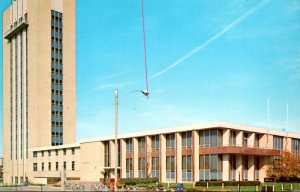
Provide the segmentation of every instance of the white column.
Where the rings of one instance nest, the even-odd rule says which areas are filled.
[[[160,179],[162,183],[166,182],[166,139],[165,135],[160,135]]]
[[[176,138],[176,154],[175,158],[176,166],[176,182],[178,183],[182,182],[182,140],[181,133],[177,133],[175,134]]]
[[[121,178],[126,178],[126,144],[125,139],[121,139],[120,143],[121,145]]]
[[[223,140],[223,146],[229,146],[230,136],[230,129],[223,129],[223,138],[222,136]]]
[[[255,171],[254,160],[254,156],[248,156],[248,180],[250,181],[254,181],[255,179]]]
[[[200,132],[196,131],[191,132],[193,133],[193,158],[194,160],[192,169],[194,170],[193,173],[194,182],[199,180],[199,133]]]
[[[146,175],[150,176],[151,178],[152,162],[152,143],[151,136],[146,136]]]
[[[236,179],[238,182],[239,178],[239,172],[240,174],[240,180],[244,179],[243,178],[243,174],[242,169],[243,171],[242,166],[242,155],[236,155]]]
[[[133,169],[133,174],[134,178],[138,178],[138,138],[133,138],[133,167],[134,171]]]
[[[222,180],[225,181],[229,181],[230,167],[230,162],[229,164],[230,156],[229,154],[223,154],[223,163],[222,161],[223,167],[223,173]]]
[[[115,167],[115,145],[114,140],[110,140],[109,143],[109,151],[110,149],[109,154],[110,152],[109,156],[110,154],[110,167]],[[115,170],[110,170],[109,174],[110,176],[110,178],[114,178],[116,177],[114,171]]]
[[[237,131],[236,140],[236,145],[239,146],[243,146],[243,131]]]
[[[248,146],[250,147],[254,147],[255,139],[255,133],[248,133]]]

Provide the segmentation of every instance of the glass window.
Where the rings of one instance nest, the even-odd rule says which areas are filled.
[[[37,157],[37,152],[34,151],[33,153],[33,157]]]
[[[192,133],[191,131],[189,132],[183,132],[182,135],[182,147],[187,148],[191,148],[192,146]]]
[[[145,137],[142,137],[138,138],[138,150],[141,151],[145,151],[146,150],[146,146]]]
[[[291,151],[295,156],[299,157],[300,151],[300,139],[292,139]]]
[[[49,162],[48,165],[48,171],[51,171],[51,162]]]
[[[146,178],[146,159],[143,157],[139,158],[138,159],[138,172],[139,178]]]
[[[132,152],[133,151],[132,138],[128,139],[126,139],[126,151],[128,152]]]
[[[171,134],[167,134],[166,137],[166,148],[169,149],[174,149],[175,147],[175,134],[173,133]]]
[[[222,136],[223,134],[223,130],[221,129],[207,129],[209,130],[204,130],[199,132],[199,145],[202,147],[209,147],[222,146],[223,140]]]
[[[110,167],[110,148],[109,141],[105,141],[104,143],[105,151],[105,158],[104,156],[105,160],[105,167]]]
[[[74,172],[75,168],[75,161],[72,161],[72,169]]]
[[[236,131],[231,130],[230,133],[230,145],[232,146],[236,146]]]
[[[33,171],[37,171],[37,165],[38,167],[37,163],[33,163]]]
[[[133,165],[132,158],[127,158],[126,161],[126,178],[133,178],[133,171],[132,168],[133,170]]]
[[[160,142],[159,135],[154,135],[156,136],[152,136],[152,150],[159,150],[160,148]]]
[[[282,150],[283,148],[283,137],[279,136],[273,136],[273,149],[275,149]]]
[[[169,180],[174,180],[175,178],[175,157],[173,156],[167,156],[166,159],[166,179]]]
[[[44,163],[40,164],[42,165],[41,168],[42,171],[44,171]]]
[[[208,154],[206,155],[200,155],[199,158],[199,176],[200,180],[222,180],[222,155],[214,154],[208,155]]]
[[[160,158],[158,157],[152,157],[152,170],[151,175],[152,173],[152,178],[160,178]]]
[[[58,171],[59,167],[59,163],[57,161],[56,163],[56,171]]]
[[[182,180],[185,181],[192,181],[192,159],[191,155],[186,155],[188,156],[182,156]]]

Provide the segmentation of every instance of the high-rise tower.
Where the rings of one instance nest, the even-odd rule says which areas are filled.
[[[75,0],[13,0],[11,5],[3,12],[3,118],[4,140],[4,182],[15,183],[25,182],[27,169],[32,169],[31,165],[26,166],[26,161],[28,158],[28,149],[37,147],[50,146],[74,143],[76,139],[76,126],[75,121],[76,111],[75,90],[76,92],[75,77]]]

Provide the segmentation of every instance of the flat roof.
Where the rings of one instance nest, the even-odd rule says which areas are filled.
[[[166,134],[178,132],[182,132],[196,130],[202,130],[212,128],[226,128],[245,131],[265,134],[276,135],[285,137],[296,138],[300,139],[300,134],[293,133],[289,133],[285,131],[280,131],[263,128],[258,127],[232,123],[224,122],[212,122],[214,123],[198,124],[190,125],[174,127],[170,128],[157,129],[153,130],[137,132],[133,133],[120,134],[118,135],[118,139],[130,138],[135,137],[149,136],[161,134]],[[115,136],[106,136],[102,137],[87,139],[80,140],[79,143],[85,143],[101,141],[109,140],[113,140]]]

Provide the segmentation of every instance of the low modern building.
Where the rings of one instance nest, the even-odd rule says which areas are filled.
[[[262,181],[266,176],[266,170],[271,163],[274,156],[279,155],[281,151],[290,151],[296,155],[300,155],[300,134],[296,134],[236,124],[218,122],[209,124],[186,126],[142,132],[138,133],[122,135],[118,136],[118,178],[144,178],[148,176],[159,178],[160,182],[192,182],[200,180],[236,180],[240,177],[241,180],[258,180]],[[63,169],[68,180],[79,180],[82,182],[92,182],[101,181],[115,178],[114,172],[115,164],[115,148],[114,137],[103,137],[103,138],[83,140],[76,144],[72,144],[57,146],[53,146],[30,149],[28,172],[29,181],[33,182],[52,183],[60,181],[60,176]]]

